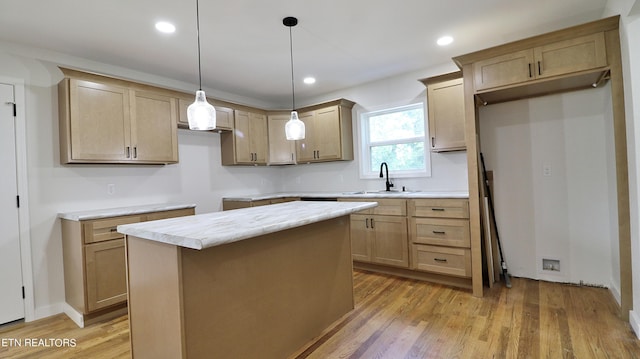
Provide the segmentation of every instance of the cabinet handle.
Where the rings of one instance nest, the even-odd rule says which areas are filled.
[[[317,159],[320,159],[320,152],[318,149],[317,154]]]
[[[434,234],[438,234],[443,235],[447,233],[444,231],[434,231],[436,230],[432,231]]]
[[[133,151],[134,155],[134,158],[137,158],[137,146],[134,146],[134,153]]]
[[[375,219],[371,218],[371,227],[372,229],[375,228],[374,224],[374,220]]]
[[[538,75],[541,75],[541,63],[542,62],[538,61]]]
[[[438,258],[434,258],[434,261],[442,263],[447,263],[447,259]]]
[[[446,210],[443,208],[431,208],[432,211],[438,211],[442,212]]]
[[[126,146],[126,158],[130,158],[130,146]]]
[[[294,155],[295,154],[291,153],[291,160],[293,163],[294,159]]]
[[[365,221],[366,228],[369,228],[369,218],[366,218]]]
[[[435,137],[432,136],[431,139],[431,147],[433,147],[434,149],[435,145]]]
[[[529,78],[532,78],[533,76],[532,74],[531,63],[528,64],[529,74]]]
[[[110,232],[116,232],[117,230],[117,228],[110,228]]]

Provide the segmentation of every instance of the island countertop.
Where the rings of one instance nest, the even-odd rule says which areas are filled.
[[[216,212],[133,224],[121,225],[117,227],[118,232],[129,235],[155,241],[198,250],[234,242],[262,235],[305,225],[347,215],[377,206],[377,202],[304,202],[296,201],[266,206],[247,208],[221,212]]]

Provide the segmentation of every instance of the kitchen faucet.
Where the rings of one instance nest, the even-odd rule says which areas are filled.
[[[385,167],[386,171],[386,184],[385,182],[386,187],[386,191],[390,191],[394,184],[389,181],[389,175],[388,166],[386,162],[382,162],[380,168],[380,172],[379,177],[382,178],[383,178],[383,166]]]

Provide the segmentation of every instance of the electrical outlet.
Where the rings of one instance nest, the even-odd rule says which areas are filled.
[[[543,166],[543,176],[549,177],[547,176],[552,176],[552,167],[550,163],[544,163]]]
[[[114,195],[116,190],[115,188],[115,184],[107,184],[107,194],[110,195]]]

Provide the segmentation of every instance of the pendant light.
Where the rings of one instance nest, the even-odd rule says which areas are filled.
[[[198,57],[199,89],[196,93],[195,100],[187,109],[187,116],[190,130],[213,130],[216,126],[216,112],[214,107],[208,103],[205,93],[202,89],[201,62],[200,45],[199,11],[199,7],[198,0],[196,0],[197,33]]]
[[[297,25],[298,21],[296,17],[287,17],[283,19],[283,24],[289,28],[290,36],[290,48],[291,70],[292,96],[292,110],[290,120],[285,125],[286,140],[300,140],[305,138],[305,123],[298,119],[298,114],[295,108],[295,97],[294,74],[293,59],[292,36],[292,27]]]

